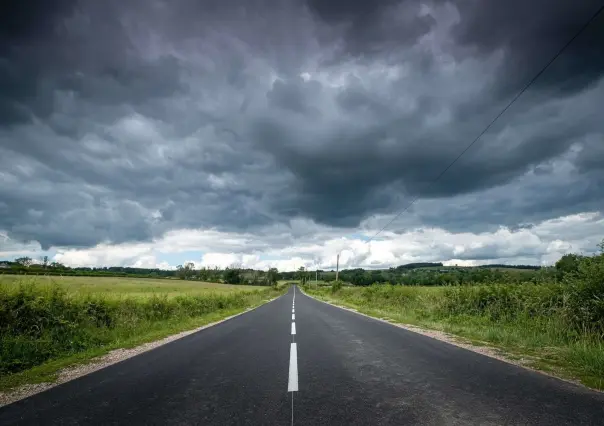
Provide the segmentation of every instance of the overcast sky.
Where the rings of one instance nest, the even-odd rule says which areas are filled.
[[[508,263],[550,264],[566,252],[593,253],[604,232],[604,16],[600,16],[469,152],[436,183],[430,184],[598,9],[600,0],[465,1],[169,0],[22,0],[0,12],[0,258],[45,255],[72,266],[120,265],[169,268],[189,260],[197,265],[296,268],[300,266],[331,268],[340,250],[344,267],[387,267],[414,261],[441,261],[453,264]],[[365,242],[417,196],[418,201],[369,244]]]

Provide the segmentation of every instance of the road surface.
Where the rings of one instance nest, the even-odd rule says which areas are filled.
[[[24,424],[141,425],[191,424],[210,425],[329,425],[604,425],[604,395],[399,328],[319,302],[292,288],[286,295],[248,313],[0,409],[0,425]]]

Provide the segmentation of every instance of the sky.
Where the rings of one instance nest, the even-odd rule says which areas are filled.
[[[566,252],[592,254],[604,236],[604,18],[600,15],[457,163],[438,180],[434,180],[472,142],[526,84],[589,19],[600,6],[600,0],[510,0],[505,2],[421,0],[305,0],[58,0],[23,0],[4,7],[0,17],[0,259],[46,256],[70,266],[133,266],[169,269],[190,260],[198,267],[235,266],[264,269],[333,268],[339,252],[341,267],[385,268],[413,261],[465,265],[492,263],[550,265]]]

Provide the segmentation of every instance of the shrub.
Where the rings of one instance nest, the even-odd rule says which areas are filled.
[[[104,346],[136,336],[163,322],[197,317],[225,309],[242,308],[251,304],[256,296],[273,290],[271,289],[221,294],[169,297],[155,295],[147,299],[134,298],[116,299],[107,299],[100,296],[80,296],[67,293],[63,288],[56,285],[49,287],[25,281],[17,286],[0,286],[0,375],[15,373],[53,359]]]
[[[604,336],[604,253],[593,257],[583,257],[579,263],[578,272],[568,275],[565,280],[568,286],[568,299],[566,307],[566,314],[568,319],[576,330],[588,330]]]
[[[494,285],[478,286],[450,287],[445,289],[445,298],[440,307],[440,315],[466,315],[485,316],[494,321],[503,320],[511,320],[523,315],[528,317],[553,315],[560,312],[563,307],[565,298],[563,286],[554,284],[544,285],[521,284],[511,285],[492,284]]]
[[[338,291],[342,288],[343,284],[341,280],[337,280],[339,281],[334,281],[331,286],[331,292],[334,293]]]

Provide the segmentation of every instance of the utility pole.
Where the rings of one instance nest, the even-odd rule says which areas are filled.
[[[315,288],[318,288],[318,269],[316,269],[315,285]]]
[[[338,252],[337,256],[336,273],[336,282],[338,281],[339,273],[339,259],[340,255]]]

